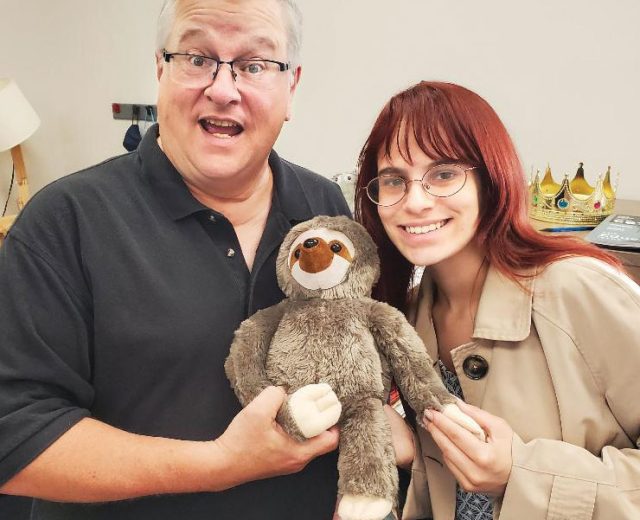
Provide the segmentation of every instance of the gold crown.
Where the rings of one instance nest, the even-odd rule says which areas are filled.
[[[567,173],[560,184],[553,179],[549,165],[542,180],[538,171],[534,179],[529,182],[529,214],[531,218],[544,221],[563,224],[596,225],[613,212],[615,204],[616,190],[611,183],[611,175],[609,166],[604,176],[598,176],[595,187],[591,186],[584,177],[583,163],[581,162],[574,178],[570,182]]]

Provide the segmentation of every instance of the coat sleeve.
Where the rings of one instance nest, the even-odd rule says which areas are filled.
[[[563,304],[542,310],[538,330],[542,341],[549,341],[553,325],[559,323],[570,324],[563,333],[568,334],[585,361],[603,402],[620,426],[621,432],[598,452],[593,453],[582,447],[558,440],[536,439],[526,442],[516,435],[512,446],[513,466],[505,494],[498,505],[500,519],[523,518],[534,520],[552,519],[599,520],[640,518],[640,392],[640,379],[638,372],[640,365],[640,287],[601,262],[585,259],[578,259],[572,262],[571,282],[564,282],[559,274],[553,282],[565,287],[555,291],[552,299]]]
[[[427,435],[427,431],[416,431],[414,434],[414,457],[411,470],[411,480],[408,488],[405,502],[402,513],[402,520],[420,520],[432,517],[431,504],[429,494],[425,463],[422,454],[420,436]]]

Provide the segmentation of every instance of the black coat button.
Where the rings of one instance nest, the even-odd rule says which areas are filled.
[[[466,358],[463,362],[463,370],[466,376],[473,380],[477,380],[481,379],[486,376],[489,369],[489,365],[485,358],[481,356],[477,355],[471,355]]]

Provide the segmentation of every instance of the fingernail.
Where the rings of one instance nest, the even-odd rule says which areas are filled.
[[[433,421],[433,411],[428,409],[424,411],[424,416],[426,420],[430,422]]]

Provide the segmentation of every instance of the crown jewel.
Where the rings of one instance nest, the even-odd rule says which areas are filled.
[[[541,181],[538,170],[534,179],[530,181],[529,186],[530,201],[529,214],[533,219],[562,224],[591,224],[596,225],[613,212],[615,204],[616,190],[611,183],[610,166],[603,176],[598,176],[595,187],[591,186],[585,178],[582,161],[574,177],[570,182],[566,173],[562,182],[558,183],[553,179],[549,165]]]

